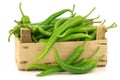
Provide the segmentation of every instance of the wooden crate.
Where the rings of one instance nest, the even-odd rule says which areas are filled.
[[[15,48],[16,48],[15,50],[16,60],[18,67],[19,70],[24,70],[26,66],[33,63],[32,60],[39,56],[43,50],[45,46],[46,43],[45,42],[37,43],[32,43],[30,35],[30,30],[26,29],[21,29],[21,40],[15,39]],[[105,38],[105,27],[101,25],[101,26],[98,27],[97,30],[96,40],[90,41],[88,41],[85,45],[85,50],[83,54],[82,54],[78,60],[84,57],[88,57],[90,55],[96,50],[99,45],[100,49],[97,54],[93,57],[94,59],[98,58],[101,54],[105,54],[105,57],[101,60],[98,62],[98,66],[106,66],[107,62],[107,40]],[[60,58],[63,60],[64,60],[69,57],[76,48],[79,45],[83,43],[83,41],[71,41],[67,42],[56,42],[53,46],[58,50]],[[51,48],[47,55],[39,62],[37,63],[42,64],[47,64],[54,65],[56,64],[53,52],[53,48]]]

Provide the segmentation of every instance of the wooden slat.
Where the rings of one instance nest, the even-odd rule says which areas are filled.
[[[97,27],[96,40],[106,39],[105,38],[105,30],[106,32],[105,27],[104,25],[101,25]]]
[[[31,33],[30,29],[26,28],[21,28],[20,33],[21,40],[19,40],[23,43],[31,43],[32,41],[31,37]]]

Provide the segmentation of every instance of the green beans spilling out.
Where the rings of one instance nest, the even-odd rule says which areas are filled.
[[[60,59],[58,55],[57,50],[53,51],[55,52],[55,58],[57,62],[60,66],[61,68],[68,72],[76,74],[80,73],[81,74],[89,72],[92,70],[97,67],[97,63],[100,59],[104,57],[104,55],[100,56],[98,59],[94,60],[90,60],[84,64],[80,66],[76,66],[78,67],[70,65],[69,65],[65,63]]]
[[[39,77],[39,76],[43,76],[51,74],[62,71],[65,71],[76,74],[80,73],[80,74],[89,72],[90,71],[94,69],[95,67],[96,69],[97,63],[98,61],[104,57],[104,55],[101,55],[98,59],[94,60],[92,59],[95,54],[97,53],[100,48],[100,47],[97,48],[94,53],[93,53],[87,58],[83,58],[78,61],[75,61],[83,54],[84,50],[84,47],[86,43],[86,40],[82,45],[78,46],[74,52],[64,61],[63,61],[59,58],[57,50],[54,48],[54,51],[56,62],[59,64],[55,66],[45,65],[44,66],[46,67],[41,67],[41,66],[40,64],[37,65],[40,65],[40,66],[37,66],[37,67],[31,64],[31,65],[26,68],[28,69],[35,68],[40,69],[42,69],[45,70],[36,75]]]
[[[84,50],[84,46],[87,40],[95,40],[96,38],[96,32],[98,24],[100,25],[100,24],[104,25],[105,21],[103,22],[99,20],[98,20],[100,16],[99,16],[92,18],[88,18],[90,15],[95,9],[95,7],[88,13],[84,16],[80,15],[76,15],[75,9],[75,5],[74,4],[72,9],[66,8],[58,11],[54,13],[49,16],[45,20],[41,20],[41,21],[36,23],[32,23],[29,16],[25,15],[22,10],[21,5],[23,3],[20,3],[19,6],[20,13],[23,15],[19,21],[15,20],[15,21],[17,24],[10,30],[9,31],[8,41],[10,41],[11,34],[12,35],[13,35],[20,40],[21,37],[20,32],[21,28],[27,28],[31,30],[31,34],[32,42],[35,43],[42,42],[46,42],[46,44],[42,52],[39,56],[32,60],[33,62],[37,62],[43,59],[47,54],[54,44],[56,42],[75,41],[85,41],[82,45],[78,46],[71,56],[63,62],[59,57],[55,48],[54,50],[56,62],[59,64],[56,66],[45,65],[39,64],[32,64],[27,66],[26,69],[27,70],[33,68],[41,69],[46,70],[41,73],[37,74],[37,76],[42,76],[53,73],[61,71],[67,71],[71,73],[85,73],[90,71],[96,67],[97,63],[103,56],[103,55],[98,58],[99,59],[93,60],[90,58],[97,53],[98,49],[97,49],[95,53],[88,58],[84,58],[80,60],[81,61],[77,63],[73,62],[82,54]],[[118,25],[114,22],[114,23],[107,27],[106,26],[106,31],[109,29],[114,28]],[[66,17],[62,17],[62,15],[66,13],[68,12],[71,14],[67,16]]]
[[[85,46],[86,41],[81,45],[79,45],[76,49],[70,56],[71,57],[68,57],[65,61],[66,64],[72,64],[75,60],[79,58],[79,56],[83,53],[84,49],[84,44]],[[37,76],[42,76],[53,73],[64,70],[60,68],[58,64],[57,66],[55,66],[52,68],[48,69],[41,73],[37,74]],[[34,66],[33,67],[34,69]]]
[[[102,55],[98,58],[95,60],[91,59],[91,57],[92,57],[96,54],[99,49],[98,47],[96,51],[94,52],[96,53],[93,53],[90,57],[81,59],[80,61],[75,64],[71,65],[67,64],[60,59],[58,55],[58,53],[56,49],[54,50],[55,58],[60,67],[64,70],[71,73],[78,74],[78,73],[81,74],[86,73],[92,70],[97,67],[97,62],[103,58],[105,56],[103,55]]]

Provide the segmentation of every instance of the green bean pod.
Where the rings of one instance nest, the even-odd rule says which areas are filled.
[[[31,37],[32,35],[32,42],[33,42],[37,43],[38,41],[35,36],[35,35],[32,34]]]
[[[91,33],[89,38],[86,39],[88,40],[95,40],[96,38],[96,31],[92,32],[94,33]]]
[[[54,31],[62,24],[69,19],[67,18],[63,18],[57,21],[56,22],[54,26]]]
[[[23,3],[20,3],[19,6],[20,11],[22,15],[21,22],[23,24],[27,24],[31,23],[29,16],[24,15],[23,10],[22,12],[21,5]]]
[[[20,30],[21,26],[19,25],[16,26],[12,29],[9,31],[8,41],[10,42],[10,37],[11,39],[12,34],[14,34],[16,38],[17,37],[19,40],[20,36]]]
[[[56,66],[42,64],[31,64],[27,66],[26,66],[25,70],[33,69],[37,69],[44,70],[49,69],[54,67]]]
[[[41,33],[47,36],[51,36],[52,32],[45,31],[42,27],[39,27],[38,29],[40,33]]]
[[[72,10],[68,9],[64,9],[62,10],[61,10],[51,15],[44,21],[43,22],[42,24],[49,24],[56,18],[66,12],[68,12],[72,13]]]
[[[93,53],[88,57],[87,58],[83,58],[79,61],[72,64],[74,66],[80,66],[85,64],[92,59],[95,54],[97,53],[100,48],[101,47],[97,47],[97,48],[94,53]]]
[[[48,40],[49,39],[42,38],[39,40],[39,44],[41,42],[47,42]]]
[[[39,32],[39,27],[40,27],[45,30],[47,30],[53,26],[47,25],[35,24],[27,24],[28,27],[31,31],[33,33]]]
[[[60,59],[56,50],[54,53],[55,54],[55,58],[58,64],[59,64],[61,68],[68,72],[76,74],[81,74],[89,72],[92,70],[97,67],[97,63],[100,59],[104,57],[104,55],[100,56],[99,58],[95,60],[91,60],[87,63],[83,65],[78,67],[70,65],[67,64]]]
[[[90,35],[83,33],[77,33],[75,34],[71,34],[65,37],[58,39],[58,41],[72,41],[83,40],[87,40],[85,39],[90,38]]]
[[[31,31],[32,34],[38,32],[38,25],[28,24],[27,25]]]

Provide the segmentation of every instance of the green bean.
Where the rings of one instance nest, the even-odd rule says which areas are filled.
[[[32,34],[38,32],[38,25],[34,25],[28,24],[27,25],[31,31]]]
[[[65,9],[61,10],[55,13],[50,16],[44,21],[43,22],[42,24],[49,24],[56,18],[66,12],[71,12],[71,13],[73,12],[69,9]]]
[[[97,48],[94,53],[93,53],[88,57],[87,58],[83,58],[79,61],[78,61],[71,65],[76,66],[80,66],[85,64],[92,59],[95,54],[97,53],[100,48],[101,47],[97,47]]]
[[[42,38],[39,40],[39,44],[41,42],[47,42],[48,41],[47,37],[46,39],[44,38]]]
[[[94,33],[91,33],[89,38],[86,39],[88,40],[95,40],[96,38],[96,31],[92,32]]]
[[[31,31],[33,33],[39,32],[39,27],[44,28],[42,29],[46,30],[52,27],[53,26],[47,25],[42,25],[38,24],[40,25],[34,24],[36,25],[31,24],[27,24],[28,27]]]
[[[30,18],[28,16],[24,15],[23,10],[22,12],[21,5],[23,3],[20,3],[19,6],[20,11],[22,15],[21,22],[23,24],[27,24],[31,23]]]
[[[17,25],[12,29],[10,30],[9,31],[8,41],[10,42],[10,37],[11,39],[12,34],[14,34],[16,38],[17,37],[19,40],[20,36],[20,30],[21,26]]]
[[[33,34],[32,36],[33,41],[32,39],[32,41],[36,43],[38,42],[35,36]]]
[[[51,36],[52,32],[45,31],[42,27],[39,27],[38,29],[40,33],[41,33],[47,36]]]
[[[43,22],[42,24],[49,24],[53,21],[58,17],[66,12],[70,12],[71,13],[71,17],[75,16],[74,12],[75,6],[76,5],[73,5],[73,9],[72,10],[70,9],[64,9],[57,12],[51,15],[44,21]],[[59,19],[58,18],[58,20],[59,20]]]
[[[88,38],[89,38],[91,37],[87,34],[81,33],[75,33],[77,34],[72,34],[65,37],[59,39],[58,41],[73,41],[80,40],[84,40]]]
[[[95,68],[97,67],[97,63],[100,59],[104,57],[104,55],[101,56],[95,60],[91,60],[87,63],[78,67],[67,64],[60,59],[58,55],[58,53],[59,52],[55,51],[54,50],[55,58],[57,62],[60,66],[61,68],[68,72],[76,74],[80,73],[81,74],[89,72]]]
[[[56,22],[54,26],[54,31],[62,24],[69,19],[67,18],[63,18],[57,21]]]
[[[44,70],[49,69],[55,67],[51,65],[41,64],[29,64],[31,65],[26,66],[25,70],[34,69],[40,69]]]
[[[68,57],[65,61],[65,63],[69,64],[73,64],[71,63],[76,60],[76,59],[80,57],[84,50],[84,47],[87,41],[84,41],[82,45],[77,46],[77,47],[74,51],[70,56],[71,57]]]
[[[41,33],[39,39],[42,38],[48,38],[52,35],[53,31],[53,26],[49,26],[49,27],[46,31],[44,25],[42,28],[42,25],[38,27],[39,32]],[[43,28],[44,28],[44,29],[43,30]]]

